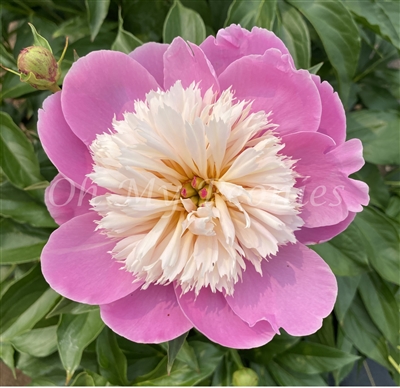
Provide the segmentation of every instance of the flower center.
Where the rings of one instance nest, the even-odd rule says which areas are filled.
[[[161,284],[178,283],[184,292],[207,287],[233,295],[235,285],[247,265],[254,265],[257,271],[261,272],[260,262],[276,254],[280,246],[295,241],[294,233],[302,224],[298,202],[299,190],[294,187],[296,175],[293,169],[294,162],[279,153],[283,146],[274,131],[276,127],[264,111],[251,113],[251,104],[245,101],[236,102],[230,89],[217,96],[210,89],[204,93],[194,84],[185,89],[178,81],[169,91],[151,91],[144,101],[135,102],[134,113],[125,113],[124,120],[113,122],[114,132],[100,135],[91,145],[95,171],[89,175],[95,183],[107,189],[107,194],[92,198],[91,205],[102,216],[97,227],[117,242],[111,254],[147,286],[152,283]]]

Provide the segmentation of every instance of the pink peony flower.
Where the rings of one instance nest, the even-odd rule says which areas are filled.
[[[330,85],[304,70],[296,70],[287,48],[272,32],[258,28],[248,31],[233,25],[209,37],[199,47],[178,37],[170,44],[146,43],[129,55],[111,51],[93,52],[77,61],[66,76],[62,91],[47,98],[39,115],[39,133],[45,150],[60,172],[46,191],[46,202],[50,212],[60,226],[51,236],[42,253],[43,274],[51,287],[65,297],[84,303],[100,305],[102,319],[115,332],[135,342],[158,343],[173,339],[194,327],[214,342],[233,348],[251,348],[266,344],[282,328],[292,335],[309,335],[321,327],[322,321],[332,310],[337,292],[335,278],[325,261],[304,245],[327,241],[344,230],[368,202],[368,188],[364,183],[347,178],[363,166],[361,141],[355,139],[345,142],[345,114],[339,98]]]

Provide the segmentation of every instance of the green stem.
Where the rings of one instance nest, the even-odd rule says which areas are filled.
[[[235,349],[229,349],[232,359],[238,367],[240,369],[244,368],[244,366],[241,359],[239,354],[237,350]]]
[[[61,88],[55,83],[53,84],[49,87],[49,90],[53,92],[54,93],[59,92],[57,91],[61,91]]]

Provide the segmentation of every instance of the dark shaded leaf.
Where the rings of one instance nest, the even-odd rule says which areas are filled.
[[[352,303],[357,291],[357,290],[361,277],[360,275],[352,277],[346,276],[337,276],[338,290],[338,296],[335,305],[335,313],[337,318],[340,323],[343,323],[344,318],[348,310]]]
[[[88,20],[90,28],[91,34],[91,40],[94,41],[107,15],[110,3],[110,0],[85,0],[85,3],[87,11]]]
[[[119,22],[118,33],[116,39],[111,47],[112,50],[124,52],[124,53],[128,54],[141,45],[142,45],[142,42],[130,32],[124,30],[123,25],[123,21],[121,13],[121,9],[119,9]]]

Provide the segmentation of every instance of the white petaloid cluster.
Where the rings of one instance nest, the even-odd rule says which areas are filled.
[[[298,189],[294,188],[296,174],[292,169],[294,162],[278,153],[284,147],[273,131],[276,126],[269,121],[269,115],[262,111],[251,114],[251,104],[245,101],[236,102],[230,89],[222,92],[218,98],[210,89],[202,96],[201,90],[194,84],[184,90],[179,80],[169,91],[151,91],[144,101],[137,101],[134,106],[135,113],[125,113],[124,120],[113,122],[115,133],[99,135],[91,146],[94,162],[94,171],[90,176],[94,182],[108,190],[107,194],[93,198],[91,205],[102,217],[97,226],[117,241],[112,253],[114,258],[124,263],[125,268],[145,283],[144,287],[152,283],[161,284],[178,283],[184,292],[209,286],[213,290],[233,294],[235,285],[247,265],[253,265],[261,273],[260,261],[276,253],[279,245],[295,241],[294,233],[303,223],[299,216]],[[207,185],[208,195],[206,200],[199,201],[198,193],[182,195],[182,187],[191,182],[195,177]]]

